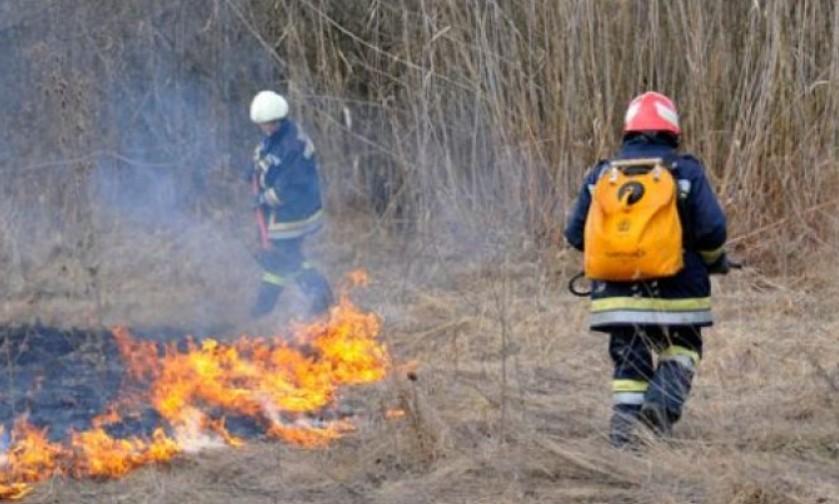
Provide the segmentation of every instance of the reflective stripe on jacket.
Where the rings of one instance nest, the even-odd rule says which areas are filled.
[[[293,221],[276,221],[272,213],[268,226],[268,237],[273,240],[296,238],[310,234],[318,230],[323,225],[323,210],[318,210],[312,215],[304,219]]]
[[[678,154],[672,145],[654,136],[641,135],[627,138],[615,159],[645,158],[656,157],[674,160],[672,168],[681,193],[680,212],[684,233],[684,268],[672,277],[640,282],[593,282],[590,328],[606,331],[612,327],[629,325],[688,326],[707,326],[712,324],[710,296],[711,288],[707,267],[721,253],[726,237],[726,219],[699,161],[690,155]],[[585,222],[591,201],[589,187],[595,184],[606,162],[600,162],[587,174],[565,231],[565,236],[569,243],[579,250],[583,250]]]

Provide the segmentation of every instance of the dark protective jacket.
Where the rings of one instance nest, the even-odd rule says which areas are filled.
[[[267,218],[268,238],[273,239],[284,239],[297,238],[316,231],[321,225],[323,216],[320,185],[313,145],[308,136],[290,119],[283,119],[277,131],[267,137],[257,146],[254,156],[254,172],[261,197],[259,202]]]
[[[723,258],[723,248],[726,238],[726,221],[725,216],[707,179],[702,164],[693,156],[678,153],[674,145],[661,137],[645,135],[633,135],[625,140],[615,159],[660,158],[671,162],[672,172],[679,188],[679,210],[684,236],[684,268],[674,276],[661,279],[636,282],[593,282],[590,327],[595,330],[607,331],[611,328],[625,326],[708,326],[712,324],[710,297],[711,291],[708,266]],[[608,161],[598,162],[586,176],[565,231],[566,240],[578,250],[584,250],[584,228],[594,186],[601,174],[608,165]]]

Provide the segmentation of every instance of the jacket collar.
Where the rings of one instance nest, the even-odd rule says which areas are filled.
[[[672,156],[676,154],[677,149],[671,142],[664,138],[653,135],[638,135],[628,136],[624,141],[618,154],[618,158],[653,157],[660,157],[664,158]]]
[[[284,118],[280,123],[279,127],[269,136],[265,138],[265,145],[271,145],[277,143],[285,136],[291,127],[290,121]]]

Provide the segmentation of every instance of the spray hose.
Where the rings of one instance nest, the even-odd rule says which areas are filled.
[[[591,295],[592,290],[590,286],[587,288],[578,286],[581,280],[586,280],[585,273],[581,270],[569,280],[567,287],[571,294],[578,297],[587,297]],[[710,274],[727,274],[729,270],[741,270],[743,266],[742,262],[737,261],[724,258],[724,269],[720,271],[711,271]]]
[[[575,296],[580,297],[589,297],[592,291],[590,287],[586,290],[584,289],[580,289],[577,284],[581,280],[586,279],[584,272],[580,270],[580,272],[573,276],[568,283],[568,288],[569,292]]]

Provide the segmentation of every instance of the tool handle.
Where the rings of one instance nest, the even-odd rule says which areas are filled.
[[[265,216],[261,206],[257,206],[255,210],[255,217],[256,217],[259,234],[260,245],[263,250],[268,250],[270,247],[270,243],[268,237],[268,231]],[[252,190],[254,195],[259,194],[259,189],[256,174],[252,179]]]

